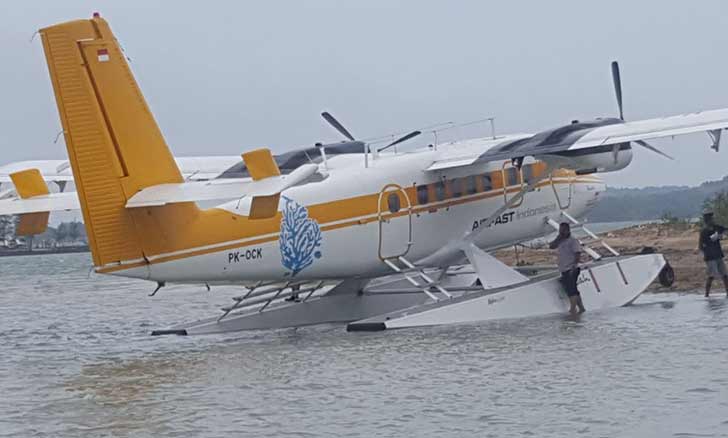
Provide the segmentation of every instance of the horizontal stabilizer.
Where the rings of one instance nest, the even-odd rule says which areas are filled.
[[[155,185],[141,190],[129,199],[126,205],[127,208],[133,208],[159,206],[176,203],[231,199],[241,198],[247,196],[270,196],[275,195],[290,187],[297,185],[306,180],[318,170],[318,164],[304,164],[286,176],[274,176],[256,181],[237,179],[221,179],[203,182],[187,182]]]

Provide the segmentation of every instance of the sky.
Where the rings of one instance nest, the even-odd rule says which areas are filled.
[[[63,142],[53,143],[61,129],[39,38],[32,34],[41,27],[72,19],[88,18],[97,10],[107,19],[129,58],[138,81],[174,155],[237,155],[252,148],[270,147],[275,153],[320,142],[340,141],[342,137],[320,118],[321,111],[331,111],[357,138],[368,138],[450,121],[461,123],[493,116],[498,134],[532,132],[555,127],[573,120],[617,115],[609,64],[613,59],[621,62],[625,118],[631,120],[728,107],[728,65],[724,54],[728,47],[728,2],[656,0],[596,2],[580,1],[406,1],[384,0],[350,1],[176,1],[134,0],[116,1],[48,0],[4,3],[0,21],[0,164],[29,159],[66,159]],[[677,158],[672,162],[648,151],[637,150],[631,167],[603,177],[611,186],[692,185],[728,175],[728,142],[721,153],[711,152],[707,134],[651,142]],[[489,135],[489,124],[477,124],[440,133],[440,141]],[[413,142],[411,146],[433,142],[430,133]]]

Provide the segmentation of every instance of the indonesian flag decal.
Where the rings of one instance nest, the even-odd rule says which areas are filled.
[[[97,51],[97,57],[99,62],[108,62],[110,59],[109,53],[107,49],[106,48],[102,48]]]

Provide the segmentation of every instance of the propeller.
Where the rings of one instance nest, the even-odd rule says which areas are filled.
[[[643,140],[637,140],[633,142],[643,147],[667,158],[671,160],[675,159],[671,156],[663,152],[662,151]]]
[[[623,112],[622,93],[621,79],[619,65],[617,61],[613,61],[611,65],[612,75],[616,97],[619,110],[619,119],[624,120]]]
[[[326,121],[340,133],[345,137],[351,141],[356,141],[349,131],[334,117],[328,112],[324,112],[320,114]],[[409,133],[388,144],[388,145],[378,150],[377,152],[380,152],[388,148],[404,142],[421,134],[421,132],[416,130]]]
[[[324,111],[321,115],[325,120],[345,137],[351,141],[355,141],[354,137],[349,133],[349,131],[344,128],[342,124],[329,113]]]
[[[619,65],[617,61],[613,61],[611,64],[612,77],[619,111],[619,118],[624,121],[623,109],[622,90],[620,70]],[[632,142],[651,151],[674,161],[674,158],[643,140],[637,140]],[[619,149],[619,145],[615,145],[613,152],[614,159],[616,164]]]
[[[416,130],[416,131],[411,132],[390,143],[382,148],[379,149],[378,152],[381,152],[391,147],[408,140],[417,136],[421,134],[421,131]]]

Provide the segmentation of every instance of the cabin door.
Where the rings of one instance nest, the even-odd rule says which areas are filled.
[[[556,199],[559,208],[562,210],[569,208],[573,194],[573,176],[569,175],[556,175],[552,174],[550,177],[550,183]]]
[[[520,192],[524,185],[523,177],[520,169],[516,167],[509,161],[504,161],[502,168],[503,194],[505,203],[507,203]],[[517,202],[511,206],[512,208],[519,207],[523,202],[524,196]]]
[[[401,186],[394,184],[388,184],[380,191],[378,205],[379,247],[379,256],[382,260],[406,255],[413,243],[412,218],[412,205],[407,193]]]

